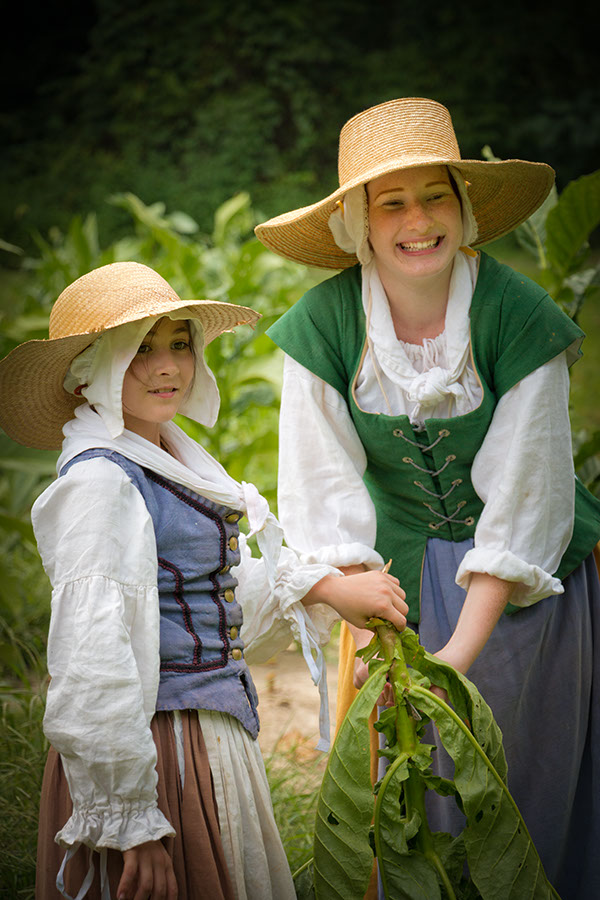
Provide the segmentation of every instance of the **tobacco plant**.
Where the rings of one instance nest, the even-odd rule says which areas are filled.
[[[334,742],[319,796],[314,839],[314,859],[295,877],[298,897],[320,900],[363,900],[376,856],[385,897],[391,900],[544,900],[559,897],[548,881],[524,821],[506,785],[507,768],[499,729],[489,708],[472,682],[425,651],[409,627],[401,634],[387,622],[373,618],[368,625],[376,631],[371,644],[360,653],[369,665],[369,676],[352,704]],[[375,727],[386,736],[387,772],[373,792],[370,777],[369,715],[387,679],[392,687],[395,704],[384,712]],[[455,800],[467,823],[458,837],[429,830],[425,808],[425,794],[430,790]],[[444,746],[456,765],[452,781],[433,775],[431,767],[433,746],[424,740],[427,723],[434,722]],[[449,703],[430,691],[432,683],[446,691]]]

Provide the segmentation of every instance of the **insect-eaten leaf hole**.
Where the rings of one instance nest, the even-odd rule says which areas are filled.
[[[339,825],[339,820],[334,816],[332,812],[329,812],[327,819],[330,825]]]

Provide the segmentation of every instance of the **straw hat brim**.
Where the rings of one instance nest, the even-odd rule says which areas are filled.
[[[39,449],[60,449],[63,439],[62,426],[73,417],[76,407],[85,402],[85,398],[70,395],[64,388],[63,383],[73,359],[108,329],[45,340],[32,340],[18,346],[0,362],[0,425],[11,438],[26,446]],[[190,318],[198,318],[202,323],[206,345],[222,333],[242,324],[254,325],[260,317],[259,313],[249,308],[221,301],[191,300],[175,303],[169,298],[148,306],[143,314],[125,318],[121,324],[189,308]]]
[[[430,157],[422,160],[414,159],[409,166],[403,161],[387,160],[385,164],[347,182],[323,200],[311,205],[282,214],[255,227],[256,237],[272,251],[289,259],[309,266],[332,269],[343,269],[355,265],[358,261],[355,255],[347,253],[337,246],[328,225],[329,216],[337,209],[337,203],[351,189],[386,174],[396,171],[424,166],[449,165],[459,170],[467,183],[467,190],[479,228],[477,240],[472,245],[478,247],[504,236],[526,220],[546,199],[554,182],[555,171],[546,164],[513,159],[497,161],[440,159],[432,161]]]

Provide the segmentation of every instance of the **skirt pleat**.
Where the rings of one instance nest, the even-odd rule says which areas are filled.
[[[209,760],[196,712],[181,711],[184,780],[182,786],[172,714],[158,711],[152,722],[152,731],[157,749],[158,806],[176,832],[176,836],[162,841],[172,860],[178,887],[178,900],[235,900],[235,894],[225,858]],[[40,805],[36,889],[36,900],[63,900],[56,886],[56,879],[66,851],[54,842],[54,837],[70,817],[72,805],[67,783],[59,754],[52,747],[49,752],[44,774]],[[94,879],[85,900],[101,900],[99,854],[81,845],[66,866],[64,878],[66,892],[73,897],[77,895],[88,871],[91,858],[94,863]],[[114,850],[107,850],[107,868],[111,897],[115,899],[123,867],[122,854]]]

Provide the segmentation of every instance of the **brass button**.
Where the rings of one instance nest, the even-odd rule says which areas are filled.
[[[233,589],[229,589],[231,588],[225,590],[224,594],[224,598],[226,602],[230,603],[234,602],[235,596]]]
[[[236,648],[232,650],[231,655],[233,659],[237,660],[241,660],[243,655],[241,649],[237,648]]]
[[[232,536],[229,540],[228,542],[229,548],[233,551],[235,551],[238,547],[238,541],[236,537]]]
[[[233,514],[226,515],[225,520],[230,523],[237,523],[239,520],[240,516],[237,514],[233,513]]]
[[[231,639],[234,640],[238,637],[238,633],[239,633],[237,626],[233,626],[230,630],[229,634]]]
[[[229,565],[225,565],[219,572],[218,574],[225,574],[229,571],[230,567]]]

